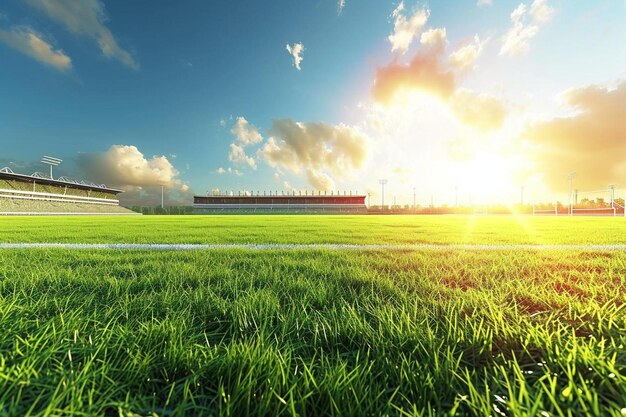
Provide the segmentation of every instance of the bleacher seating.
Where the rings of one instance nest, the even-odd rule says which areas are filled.
[[[113,189],[98,188],[98,186],[82,185],[33,177],[24,179],[20,176],[7,172],[2,172],[0,180],[0,214],[133,214],[137,213],[120,206],[116,195],[121,191]]]
[[[17,214],[22,213],[26,214],[30,213],[34,214],[38,213],[71,214],[133,214],[134,212],[118,205],[106,205],[82,203],[57,202],[53,201],[13,199],[6,198],[0,198],[0,214],[12,213]]]

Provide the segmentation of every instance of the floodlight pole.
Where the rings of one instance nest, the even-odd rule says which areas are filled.
[[[384,208],[384,190],[385,186],[388,182],[388,180],[386,179],[380,179],[379,182],[379,184],[381,184],[382,191],[381,206],[381,210],[385,209]]]
[[[47,165],[49,165],[50,171],[50,179],[53,179],[53,166],[58,166],[62,161],[61,159],[45,155],[41,158],[41,162]]]
[[[609,185],[610,193],[611,209],[613,210],[613,216],[616,216],[616,212],[614,200],[615,191],[615,187],[617,187],[613,184],[611,184]]]
[[[576,175],[576,173],[575,172],[571,172],[566,175],[566,177],[569,182],[569,215],[572,216],[573,214],[573,208],[572,193],[572,189],[573,179]]]
[[[164,209],[164,186],[165,185],[161,184],[161,208]]]
[[[414,186],[413,191],[413,208],[415,211],[416,207],[416,189]]]

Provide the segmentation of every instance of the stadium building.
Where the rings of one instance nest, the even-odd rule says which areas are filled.
[[[49,176],[37,172],[31,175],[15,174],[10,168],[0,168],[0,215],[71,215],[84,214],[95,215],[99,214],[114,215],[138,214],[119,205],[118,195],[123,191],[100,185],[78,181],[65,177],[54,180]]]
[[[329,195],[325,194],[311,195],[291,194],[293,195],[276,195],[226,195],[194,196],[194,214],[216,214],[291,213],[360,214],[366,214],[365,195]]]

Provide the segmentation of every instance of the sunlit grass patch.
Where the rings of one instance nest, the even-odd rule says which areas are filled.
[[[305,215],[299,216],[266,215],[262,216],[147,216],[113,217],[0,217],[0,242],[110,243],[149,243],[221,244],[236,243],[261,244],[265,243],[302,244],[487,244],[492,245],[515,244],[626,244],[626,218],[620,217],[590,218],[586,217],[530,217],[498,216],[387,216],[341,216]]]
[[[9,415],[102,415],[213,415],[501,415],[620,415],[626,396],[626,254],[619,252],[541,251],[383,251],[343,252],[320,250],[251,252],[244,250],[178,252],[121,251],[10,250],[0,252],[0,412]]]

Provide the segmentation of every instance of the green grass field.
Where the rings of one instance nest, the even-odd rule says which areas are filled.
[[[340,216],[308,215],[285,216],[277,215],[252,216],[146,216],[139,219],[134,217],[0,217],[0,242],[145,243],[339,243],[362,244],[416,244],[425,243],[448,244],[456,243],[485,244],[626,244],[626,217],[582,217],[480,216]]]
[[[296,250],[249,251],[242,249],[173,252],[128,250],[0,249],[0,416],[46,415],[164,416],[203,415],[260,416],[479,415],[508,416],[626,416],[626,253],[619,251],[552,250],[466,251],[459,250],[367,251]],[[378,217],[284,216],[164,217],[126,218],[0,218],[0,242],[153,243],[473,243],[603,244],[626,243],[626,218],[555,218],[386,216]]]

